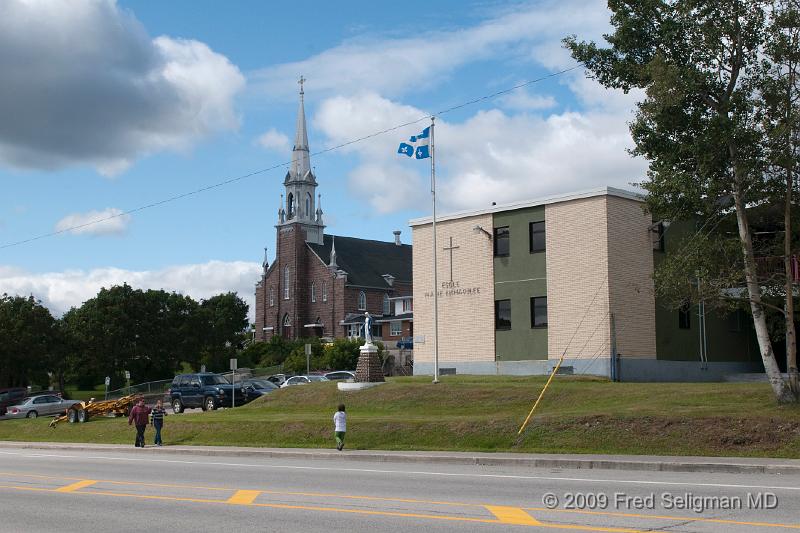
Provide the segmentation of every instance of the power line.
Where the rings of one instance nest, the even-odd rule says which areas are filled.
[[[105,217],[25,239],[0,245],[0,249],[10,248],[80,229],[126,216],[215,189],[273,170],[290,165],[296,160],[295,159],[221,181],[217,183],[170,197]],[[432,114],[428,114],[417,119],[390,127],[331,147],[311,153],[310,156],[317,156],[338,150],[343,148],[429,119],[433,116],[440,116],[471,105],[492,99],[530,85],[556,77],[583,66],[579,64],[542,77],[527,81],[505,89],[444,109]]]

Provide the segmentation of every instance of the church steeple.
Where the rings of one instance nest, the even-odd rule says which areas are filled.
[[[299,105],[296,126],[295,140],[292,152],[292,163],[285,177],[284,183],[286,196],[285,207],[279,214],[279,224],[301,223],[304,227],[307,241],[321,244],[324,226],[321,217],[321,211],[317,208],[316,195],[317,181],[311,166],[305,113],[304,108],[304,87],[305,79],[302,75],[298,82],[300,86],[299,97]]]
[[[300,88],[299,108],[297,117],[295,141],[293,146],[291,174],[298,179],[304,179],[310,170],[310,161],[306,123],[304,108],[304,88],[305,78],[301,75],[299,80]]]

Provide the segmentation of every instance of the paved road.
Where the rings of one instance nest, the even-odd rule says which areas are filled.
[[[800,531],[800,475],[756,475],[659,473],[531,469],[431,464],[364,463],[338,459],[306,461],[244,457],[205,457],[162,454],[156,447],[132,452],[6,449],[0,450],[0,531],[56,532],[173,530],[178,531],[300,531],[329,533],[333,531],[516,531],[554,531],[559,530],[621,532],[639,531],[724,532]],[[682,498],[690,509],[668,508],[679,506]]]

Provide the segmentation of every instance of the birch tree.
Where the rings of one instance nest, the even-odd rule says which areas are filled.
[[[770,33],[775,31],[771,13],[774,0],[608,0],[614,32],[604,37],[609,46],[580,41],[574,35],[564,40],[573,57],[584,64],[591,76],[607,87],[629,91],[634,88],[643,89],[645,96],[637,105],[637,112],[630,126],[635,145],[633,155],[645,157],[649,163],[647,179],[640,185],[648,192],[648,206],[655,215],[678,218],[701,213],[708,219],[724,215],[725,208],[735,213],[746,290],[762,361],[776,399],[783,403],[798,400],[781,375],[773,351],[765,314],[765,306],[757,273],[752,234],[746,207],[770,201],[775,182],[769,178],[769,151],[764,141],[764,100],[759,90],[769,69],[762,68]],[[730,207],[719,199],[727,197],[732,199]]]

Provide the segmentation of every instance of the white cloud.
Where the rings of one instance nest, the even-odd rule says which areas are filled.
[[[555,107],[557,103],[556,99],[552,96],[547,96],[532,94],[524,88],[513,91],[497,99],[498,104],[504,108],[521,111],[526,111],[548,109]]]
[[[67,231],[74,235],[84,234],[97,235],[119,235],[125,233],[131,220],[131,216],[123,213],[119,208],[108,208],[101,211],[91,211],[84,213],[76,213],[70,214],[60,220],[56,223],[55,230],[60,232]]]
[[[490,58],[504,57],[509,60],[535,61],[553,70],[562,68],[565,60],[570,66],[575,64],[560,47],[560,39],[573,32],[584,38],[598,39],[608,27],[609,13],[603,2],[579,0],[546,0],[527,4],[516,4],[475,27],[430,32],[414,38],[398,38],[364,37],[346,42],[301,61],[269,67],[253,73],[250,78],[256,86],[274,96],[293,99],[296,94],[295,76],[301,72],[307,75],[314,94],[353,93],[367,89],[384,95],[395,96],[446,80],[455,71],[466,64]]]
[[[203,264],[178,265],[151,271],[133,271],[115,268],[98,268],[87,271],[75,270],[35,274],[25,272],[18,268],[0,265],[0,286],[5,294],[26,296],[31,295],[43,302],[55,316],[59,316],[74,306],[78,306],[96,295],[101,288],[126,283],[138,289],[161,289],[186,294],[197,300],[204,299],[225,292],[234,291],[249,304],[251,321],[254,311],[254,286],[261,272],[261,264],[241,261],[229,262],[211,261]]]
[[[269,150],[272,150],[277,152],[288,153],[290,149],[290,145],[289,138],[284,134],[272,128],[258,137],[255,142],[259,145]]]
[[[8,0],[0,3],[0,69],[3,73],[0,98],[0,164],[21,168],[54,169],[77,164],[89,164],[108,176],[122,172],[141,156],[164,149],[183,150],[214,131],[238,128],[239,118],[233,107],[233,97],[244,87],[244,78],[236,66],[201,42],[163,36],[153,39],[129,11],[119,8],[114,0]]]
[[[625,150],[633,145],[626,122],[632,115],[617,108],[618,100],[607,110],[598,102],[584,112],[568,111],[546,115],[524,113],[511,116],[497,109],[479,112],[462,123],[451,123],[441,119],[436,122],[437,184],[443,212],[487,206],[493,201],[502,202],[607,185],[630,188],[628,184],[642,178],[646,168],[645,161],[632,159]],[[398,141],[420,131],[427,123],[421,122],[387,134],[378,136],[346,147],[358,155],[360,163],[348,176],[351,190],[381,212],[415,208],[427,201],[429,162],[406,159],[396,154]],[[329,144],[336,144],[424,116],[423,111],[371,94],[360,94],[352,98],[338,97],[322,101],[313,123],[327,136]]]

